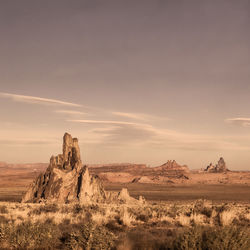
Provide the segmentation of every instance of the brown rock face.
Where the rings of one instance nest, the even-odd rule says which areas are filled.
[[[78,140],[67,133],[64,134],[63,141],[63,154],[59,154],[58,156],[51,156],[50,163],[44,174],[40,174],[24,196],[21,202],[39,202],[43,200],[62,202],[60,203],[77,202],[83,203],[90,202],[103,202],[106,198],[106,193],[98,177],[96,176],[90,176],[87,167],[83,167],[80,156],[80,150],[78,144]]]
[[[226,164],[223,158],[224,157],[221,157],[215,167],[211,162],[209,165],[205,170],[205,171],[214,173],[218,173],[225,172],[229,171],[226,166]]]

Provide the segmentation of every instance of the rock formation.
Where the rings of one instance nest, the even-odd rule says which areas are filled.
[[[217,173],[225,172],[229,171],[226,166],[226,164],[223,158],[224,157],[221,157],[215,167],[211,162],[206,168],[204,171],[208,172]]]
[[[215,168],[217,172],[224,172],[228,171],[227,166],[226,168],[226,164],[223,158],[221,157],[218,162]]]
[[[205,171],[210,172],[214,172],[215,170],[215,166],[211,163],[206,167]]]
[[[31,202],[35,203],[43,201],[47,201],[63,203],[78,202],[83,204],[87,203],[106,202],[130,202],[132,201],[139,202],[139,201],[129,196],[128,192],[126,189],[117,194],[110,193],[105,191],[98,176],[91,176],[87,167],[82,165],[78,140],[67,133],[64,134],[63,141],[63,154],[59,154],[58,156],[51,156],[50,163],[45,173],[39,175],[23,197],[22,202]]]
[[[171,171],[185,172],[189,172],[189,168],[185,165],[179,165],[174,159],[173,161],[169,160],[167,162],[162,165],[158,167],[155,167],[154,170],[156,171],[160,170],[172,172]]]

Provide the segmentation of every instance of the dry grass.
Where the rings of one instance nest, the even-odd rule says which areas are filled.
[[[168,204],[164,203],[148,204],[145,206],[132,206],[113,204],[105,204],[82,206],[79,204],[28,204],[0,202],[0,248],[25,249],[35,249],[35,246],[46,249],[112,249],[126,247],[132,249],[189,249],[182,245],[177,245],[183,243],[192,245],[197,244],[203,244],[204,237],[219,237],[242,249],[249,243],[246,239],[247,232],[249,237],[250,215],[250,206],[245,204],[225,204],[215,205],[210,202],[199,200],[192,203],[182,203]],[[205,244],[210,244],[212,248],[205,249],[217,249],[211,242],[207,239]],[[245,241],[243,243],[238,239],[242,236]],[[186,232],[191,232],[185,236]],[[242,235],[236,232],[242,232]],[[177,246],[181,248],[174,248]],[[119,240],[122,244],[118,243]]]

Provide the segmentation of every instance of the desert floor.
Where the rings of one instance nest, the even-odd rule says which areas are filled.
[[[107,191],[114,191],[119,192],[123,187],[127,187],[131,196],[137,198],[141,195],[145,197],[147,201],[152,202],[164,202],[193,201],[198,199],[202,199],[211,200],[218,203],[225,202],[231,202],[250,203],[250,185],[198,185],[192,185],[174,186],[166,185],[144,184],[110,184],[106,183],[104,186]],[[28,187],[25,185],[21,186],[12,184],[12,186],[7,184],[4,186],[0,185],[0,201],[13,201],[20,202],[22,196]]]

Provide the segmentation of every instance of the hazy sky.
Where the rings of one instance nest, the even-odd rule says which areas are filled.
[[[15,162],[48,162],[50,155],[61,152],[62,137],[65,131],[79,138],[83,161],[87,163],[127,162],[146,163],[154,166],[173,159],[192,168],[206,167],[209,162],[215,162],[223,155],[230,169],[250,169],[250,0],[116,0],[112,1],[80,0],[10,0],[0,2],[0,161]]]

